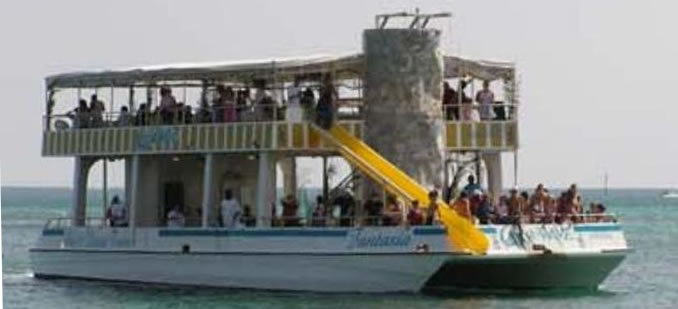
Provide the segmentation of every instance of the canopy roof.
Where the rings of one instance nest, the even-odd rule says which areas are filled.
[[[161,65],[136,67],[116,70],[101,70],[74,72],[53,75],[46,78],[47,88],[75,88],[118,87],[141,86],[167,82],[193,81],[248,82],[259,79],[280,81],[292,81],[296,76],[304,75],[310,78],[319,78],[322,74],[331,73],[338,79],[362,77],[365,69],[363,57],[360,53],[338,55],[321,55],[302,57],[236,61],[200,63],[181,63]],[[514,67],[512,63],[505,63],[465,59],[454,56],[444,56],[445,79],[470,75],[477,78],[490,80],[501,79],[513,79],[514,73]]]

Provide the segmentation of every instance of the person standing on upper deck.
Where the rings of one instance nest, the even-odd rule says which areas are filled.
[[[89,109],[87,105],[87,101],[83,99],[79,99],[78,106],[77,108],[67,114],[68,117],[72,119],[74,128],[85,128],[89,127],[90,118],[89,113]]]
[[[129,112],[127,106],[122,106],[120,110],[120,112],[116,121],[117,126],[121,127],[125,127],[131,125],[132,121],[132,116]]]
[[[286,120],[290,122],[302,122],[302,113],[300,101],[301,101],[302,91],[301,87],[299,85],[299,80],[300,79],[296,78],[293,84],[287,88],[287,99]]]
[[[316,123],[326,130],[330,129],[332,125],[334,116],[335,102],[337,100],[338,96],[337,92],[332,83],[332,79],[331,75],[325,75],[322,87],[321,86],[320,93],[318,103],[316,109]]]
[[[91,119],[90,123],[92,127],[99,127],[103,126],[103,114],[105,111],[105,107],[102,101],[98,100],[97,94],[92,94],[91,98],[89,110],[90,119]]]
[[[172,122],[175,110],[176,105],[177,105],[175,97],[172,94],[171,88],[164,86],[160,88],[160,104],[158,110],[164,124],[169,124]]]
[[[459,110],[458,101],[459,103],[458,93],[450,86],[448,82],[444,82],[443,87],[443,98],[442,102],[443,110],[445,116],[447,120],[459,120]]]
[[[475,100],[480,104],[480,116],[481,120],[493,120],[494,116],[493,108],[492,107],[494,103],[494,94],[489,88],[489,81],[485,80],[483,83],[483,89],[477,92]]]
[[[234,198],[231,190],[227,188],[224,192],[224,197],[221,203],[221,213],[222,223],[223,227],[229,228],[233,228],[238,227],[242,213],[242,211],[239,202]]]

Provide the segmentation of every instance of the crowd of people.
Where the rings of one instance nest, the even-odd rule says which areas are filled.
[[[255,88],[245,87],[238,89],[220,84],[216,85],[211,91],[211,99],[205,92],[199,101],[198,108],[194,110],[192,106],[178,101],[174,95],[170,87],[160,86],[158,104],[154,109],[149,103],[141,103],[134,112],[127,106],[122,106],[116,115],[106,113],[104,102],[100,100],[96,94],[92,95],[89,102],[83,99],[79,100],[77,107],[65,115],[71,119],[73,128],[95,128],[107,126],[131,126],[191,124],[196,123],[216,123],[246,121],[261,121],[284,120],[295,122],[299,122],[303,119],[315,119],[320,123],[325,124],[331,121],[338,95],[330,77],[326,77],[316,91],[311,87],[302,87],[298,78],[285,89],[285,98],[271,94],[263,80],[255,82]],[[284,104],[279,104],[281,99]]]
[[[495,96],[492,90],[490,90],[490,82],[486,80],[482,82],[482,89],[477,92],[473,101],[466,93],[466,89],[470,82],[461,78],[459,82],[459,91],[455,90],[448,82],[443,82],[443,96],[442,103],[443,113],[446,119],[451,120],[471,121],[488,120],[505,120],[509,119],[512,112],[511,107],[505,106],[503,102],[495,100]]]
[[[447,204],[458,214],[473,223],[482,224],[511,224],[528,223],[537,224],[586,223],[615,221],[614,217],[606,213],[606,208],[602,203],[596,202],[590,203],[589,208],[585,209],[580,195],[575,183],[556,198],[540,183],[531,195],[526,191],[520,192],[516,189],[511,189],[507,195],[502,195],[495,199],[485,192],[476,181],[474,176],[468,176],[468,183],[454,200]],[[350,217],[363,225],[372,226],[392,226],[404,224],[411,225],[427,225],[438,224],[438,208],[441,204],[438,191],[434,190],[429,193],[429,204],[424,207],[417,200],[411,201],[407,208],[394,196],[388,195],[383,202],[379,195],[374,194],[364,203],[360,214],[353,208],[347,211],[342,210],[340,218]],[[321,197],[318,197],[311,222],[313,226],[321,226],[327,224],[329,216]],[[339,226],[350,226],[339,220]]]
[[[606,213],[606,208],[602,203],[592,202],[586,210],[577,186],[574,184],[557,196],[551,195],[548,189],[540,183],[531,194],[526,191],[520,192],[516,189],[512,189],[506,194],[494,199],[486,193],[476,181],[474,176],[468,176],[468,183],[452,202],[447,204],[459,215],[476,224],[551,224],[609,222],[615,221],[614,217]],[[434,225],[439,223],[438,207],[444,207],[437,191],[433,189],[428,196],[429,204],[422,207],[416,199],[406,207],[394,195],[389,195],[383,200],[378,194],[372,194],[358,210],[356,199],[347,194],[339,195],[327,204],[322,196],[317,196],[310,218],[299,217],[299,203],[293,195],[287,195],[279,201],[283,210],[279,216],[273,204],[270,220],[272,226],[298,227],[303,226],[349,226],[362,225],[367,226]],[[223,192],[223,198],[219,204],[219,226],[227,228],[237,228],[256,226],[256,219],[249,205],[241,206],[229,188]],[[106,219],[111,227],[124,227],[128,225],[126,207],[116,195],[106,213]],[[187,221],[181,206],[176,205],[167,214],[166,221],[168,227],[184,227]]]
[[[73,128],[96,128],[106,126],[137,126],[169,124],[218,123],[226,122],[283,120],[299,122],[305,119],[313,119],[324,128],[329,126],[337,109],[338,94],[330,75],[325,75],[318,86],[301,87],[301,80],[297,79],[283,90],[272,95],[264,80],[254,81],[253,88],[246,86],[237,88],[221,84],[208,88],[198,101],[197,108],[183,102],[178,101],[172,92],[172,88],[165,86],[159,87],[159,96],[157,104],[141,103],[132,111],[129,106],[122,106],[118,112],[106,114],[105,103],[94,93],[89,100],[80,99],[76,108],[66,114],[71,120]],[[482,86],[473,99],[467,95],[467,87],[471,81],[460,79],[457,91],[447,82],[443,83],[442,107],[444,117],[449,120],[473,121],[486,120],[509,120],[513,112],[512,107],[496,100],[489,81],[483,81]]]

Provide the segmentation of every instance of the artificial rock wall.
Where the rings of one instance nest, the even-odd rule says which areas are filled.
[[[383,156],[427,188],[441,188],[444,169],[444,124],[441,105],[443,74],[443,59],[439,49],[440,31],[433,29],[368,29],[363,33],[363,50],[366,61],[366,71],[364,83],[365,115],[365,127],[364,138],[367,143]],[[368,191],[381,190],[368,185]]]

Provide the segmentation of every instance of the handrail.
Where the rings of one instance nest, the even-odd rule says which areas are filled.
[[[212,106],[202,109],[190,109],[176,110],[168,112],[161,112],[157,110],[150,112],[123,113],[116,111],[97,114],[83,113],[81,117],[75,112],[48,115],[43,116],[43,131],[56,130],[125,127],[218,123],[280,121],[289,121],[286,110],[289,106],[273,103],[271,104],[256,104],[245,106],[234,104],[216,107]],[[448,104],[442,106],[444,119],[448,121],[516,121],[518,104],[505,104],[501,101],[488,107],[474,103]],[[337,120],[358,120],[363,119],[363,104],[354,100],[337,100],[336,115]],[[301,106],[299,121],[314,121],[314,108]],[[489,116],[484,114],[489,109]]]
[[[272,228],[301,227],[390,227],[398,226],[402,227],[423,226],[441,226],[437,223],[432,224],[409,224],[406,219],[406,216],[401,216],[400,221],[396,224],[384,225],[386,215],[376,216],[353,215],[349,216],[333,216],[328,214],[323,216],[291,216],[259,217],[260,220],[270,223]],[[576,225],[587,224],[607,224],[619,222],[619,216],[614,213],[605,213],[601,214],[581,214],[571,215],[571,219],[558,221],[554,220],[546,221],[533,219],[538,218],[544,218],[547,216],[520,216],[520,222],[523,224],[559,225],[568,224]],[[69,217],[57,217],[48,219],[43,228],[45,230],[63,229],[69,227],[79,227],[72,225],[73,220]],[[126,228],[124,227],[111,227],[105,218],[97,217],[87,217],[82,227],[115,228]],[[476,226],[499,226],[516,224],[518,222],[512,221],[500,221],[502,220],[483,223],[476,222]],[[199,228],[201,225],[185,225],[186,228]],[[247,229],[256,227],[242,224],[241,228]],[[167,227],[167,223],[152,227],[157,228]],[[186,217],[186,221],[197,218]],[[207,228],[215,228],[215,226],[210,226]],[[573,221],[572,218],[578,218]],[[286,222],[294,224],[285,224]],[[256,219],[253,215],[252,219]]]

